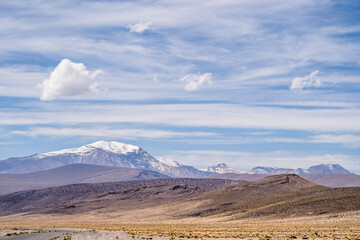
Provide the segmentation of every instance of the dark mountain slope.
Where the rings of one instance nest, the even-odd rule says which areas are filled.
[[[239,183],[239,181],[212,179],[185,179],[187,178],[173,179],[169,178],[167,179],[160,179],[137,181],[110,183],[86,184],[76,184],[50,188],[35,190],[17,192],[9,195],[0,196],[0,215],[6,215],[23,212],[26,212],[38,209],[44,209],[52,205],[68,202],[75,199],[79,199],[79,201],[84,201],[92,195],[102,193],[106,195],[114,193],[117,191],[126,189],[126,193],[143,190],[150,187],[155,193],[161,193],[156,188],[163,188],[167,186],[175,187],[179,185],[183,185],[195,193],[215,190]],[[123,194],[115,194],[120,198],[124,199]],[[149,199],[148,196],[143,196]]]
[[[65,185],[77,183],[92,183],[113,182],[124,181],[141,180],[165,178],[170,178],[166,175],[158,172],[148,170],[131,168],[127,168],[82,164],[72,164],[53,169],[38,172],[18,174],[0,174],[0,195],[8,194],[14,192],[25,190],[38,189],[49,187]]]

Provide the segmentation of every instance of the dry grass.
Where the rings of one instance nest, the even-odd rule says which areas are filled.
[[[17,227],[34,227],[47,228],[56,226],[58,228],[74,228],[93,229],[113,231],[124,231],[132,235],[153,236],[164,236],[180,238],[190,238],[194,239],[199,238],[207,239],[212,238],[237,238],[260,239],[360,239],[360,211],[356,211],[337,215],[327,215],[314,217],[310,217],[279,219],[250,219],[238,221],[229,221],[225,218],[189,218],[181,220],[175,220],[151,222],[147,221],[135,220],[131,222],[117,221],[115,219],[102,216],[88,215],[68,216],[18,215],[11,218],[0,218],[0,227],[7,229]]]

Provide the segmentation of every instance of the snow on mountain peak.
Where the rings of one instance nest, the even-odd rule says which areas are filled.
[[[135,152],[139,150],[140,148],[137,146],[129,144],[119,143],[121,142],[109,141],[98,141],[91,144],[86,145],[83,147],[90,148],[99,148],[105,151],[112,152],[118,154],[126,154],[130,152]]]
[[[224,163],[220,163],[220,164],[213,166],[208,167],[207,169],[203,169],[203,171],[211,172],[216,173],[222,174],[223,173],[241,173],[241,172],[233,168],[228,166]]]
[[[113,141],[96,141],[98,142],[91,143],[78,148],[66,149],[44,153],[42,153],[38,154],[38,158],[41,159],[47,157],[51,157],[64,154],[76,154],[81,155],[85,154],[90,153],[96,149],[101,149],[105,151],[110,152],[117,154],[126,154],[132,152],[137,152],[140,148],[137,146],[122,143]]]
[[[160,162],[167,165],[174,167],[178,167],[181,166],[179,163],[171,159],[163,157],[157,157],[156,159]]]

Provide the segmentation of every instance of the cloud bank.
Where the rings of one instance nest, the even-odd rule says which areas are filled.
[[[191,91],[195,90],[199,88],[203,85],[205,84],[210,85],[212,85],[212,73],[206,73],[202,75],[198,74],[189,74],[180,79],[179,81],[185,83],[184,89],[187,91]]]
[[[97,70],[92,73],[88,71],[83,63],[75,63],[68,59],[63,59],[50,75],[50,76],[37,86],[43,91],[40,99],[44,101],[49,100],[53,100],[65,96],[72,96],[90,93],[94,94],[98,92],[97,88],[97,83],[92,83],[92,81],[98,74],[103,72],[101,70]]]
[[[292,84],[290,87],[291,90],[301,90],[305,88],[315,87],[319,87],[322,86],[322,82],[321,81],[318,77],[319,70],[316,70],[310,74],[303,77],[298,77],[293,79]]]
[[[133,25],[129,24],[127,27],[129,30],[130,28],[129,32],[134,33],[138,33],[142,34],[144,31],[148,30],[150,26],[153,23],[150,21],[146,23],[138,23]]]

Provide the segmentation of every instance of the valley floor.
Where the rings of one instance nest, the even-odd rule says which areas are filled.
[[[301,217],[281,219],[280,218],[274,219],[254,219],[232,220],[225,217],[199,218],[193,218],[177,219],[162,221],[150,221],[139,219],[132,221],[125,221],[110,217],[89,215],[28,215],[13,215],[0,218],[0,225],[3,234],[5,229],[12,229],[21,227],[30,228],[55,228],[64,233],[68,233],[72,236],[71,240],[78,239],[153,239],[178,239],[185,238],[220,239],[224,238],[229,239],[334,239],[360,239],[360,211],[355,211],[339,214],[326,214],[314,217]],[[29,238],[17,238],[13,236],[3,238],[12,240],[31,239]],[[59,239],[63,240],[65,235],[61,234]],[[67,230],[75,228],[83,230]],[[8,233],[15,230],[7,230]],[[47,239],[45,238],[35,238],[38,239]]]

